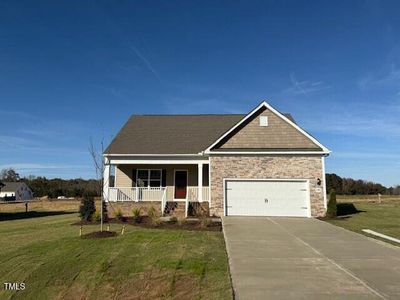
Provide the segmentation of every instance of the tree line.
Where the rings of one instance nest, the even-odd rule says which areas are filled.
[[[31,189],[33,191],[34,197],[42,197],[47,196],[50,198],[56,198],[60,196],[71,197],[96,196],[100,196],[101,190],[101,181],[93,179],[86,180],[81,178],[68,180],[59,178],[49,179],[45,177],[37,177],[32,175],[21,178],[19,174],[12,168],[0,170],[0,180],[4,182],[25,182]]]
[[[0,180],[6,182],[21,181],[26,183],[32,190],[35,197],[40,197],[47,196],[50,198],[55,198],[61,196],[70,197],[95,196],[100,196],[101,192],[101,180],[91,179],[86,180],[81,178],[77,179],[69,179],[69,180],[57,178],[53,179],[48,179],[45,177],[39,177],[31,176],[20,178],[19,174],[14,169],[11,168],[0,171]],[[395,195],[400,195],[400,186],[387,188],[381,184],[363,180],[357,180],[350,178],[343,178],[335,174],[326,174],[326,180],[327,192],[333,189],[335,190],[337,194],[354,195],[382,194]]]
[[[400,195],[400,186],[391,187],[387,188],[381,184],[363,180],[357,180],[350,178],[343,178],[335,174],[326,174],[326,184],[328,192],[333,189],[335,190],[337,194],[352,195],[362,195],[377,194]]]
[[[42,197],[47,196],[50,198],[56,198],[60,196],[79,198],[86,196],[100,196],[99,187],[101,183],[97,180],[91,179],[87,180],[79,178],[77,179],[71,179],[67,180],[58,178],[50,179],[45,178],[47,177],[33,177],[29,178],[23,178],[19,181],[25,182],[31,189],[33,191],[34,197]]]

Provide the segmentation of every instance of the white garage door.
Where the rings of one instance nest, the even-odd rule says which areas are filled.
[[[226,215],[231,216],[282,216],[307,217],[309,208],[309,196],[306,181],[299,181],[243,180],[227,180],[225,185],[226,191]]]

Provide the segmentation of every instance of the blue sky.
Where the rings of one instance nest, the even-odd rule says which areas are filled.
[[[341,176],[366,179],[390,185],[400,184],[400,3],[383,1],[105,1],[0,1],[0,168],[13,166],[23,175],[32,174],[50,177],[95,177],[87,148],[91,138],[97,143],[103,138],[107,144],[131,114],[146,113],[246,113],[264,99],[282,112],[290,112],[301,126],[334,151],[327,161],[327,172],[334,172]]]

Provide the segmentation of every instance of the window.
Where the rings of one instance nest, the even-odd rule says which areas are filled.
[[[260,126],[266,127],[267,125],[268,127],[268,117],[266,116],[260,116]]]
[[[161,187],[162,185],[162,170],[156,169],[138,169],[137,171],[137,175],[136,186],[139,187]]]

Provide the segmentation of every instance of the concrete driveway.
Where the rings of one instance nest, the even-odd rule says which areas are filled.
[[[400,299],[400,249],[375,241],[363,236],[315,219],[290,218],[242,217],[224,217],[223,225],[233,283],[236,299]]]

